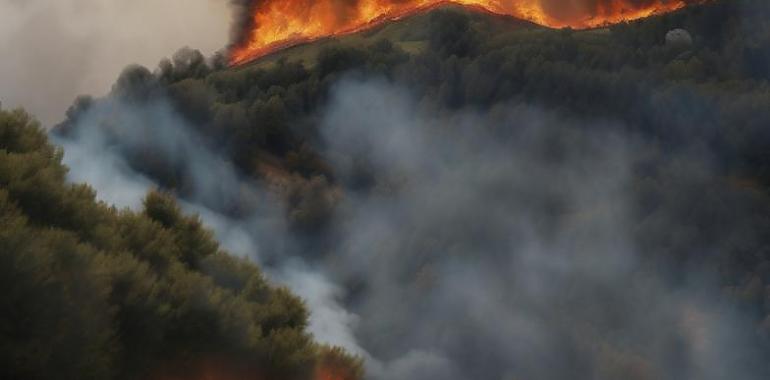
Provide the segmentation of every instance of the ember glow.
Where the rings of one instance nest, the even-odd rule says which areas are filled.
[[[218,355],[216,356],[205,356],[167,362],[157,368],[149,375],[142,379],[147,380],[265,380],[284,379],[284,377],[267,375],[257,364],[239,359],[229,358],[225,356]],[[304,375],[292,377],[310,380],[350,380],[360,378],[355,372],[355,370],[344,362],[339,361],[339,357],[331,356],[326,354],[316,363],[314,367]]]
[[[167,365],[146,378],[146,380],[268,380],[272,378],[262,374],[260,370],[255,367],[224,358],[206,358],[193,363],[183,362]],[[322,363],[308,376],[309,380],[348,380],[356,378],[345,367],[328,363]]]
[[[232,49],[230,60],[233,65],[245,63],[284,48],[319,39],[353,33],[374,27],[389,21],[393,21],[440,6],[450,4],[465,6],[492,13],[531,21],[544,26],[557,27],[589,28],[642,18],[679,9],[696,1],[690,0],[586,0],[574,1],[552,0],[261,0],[256,0],[251,8],[252,13],[242,41]]]

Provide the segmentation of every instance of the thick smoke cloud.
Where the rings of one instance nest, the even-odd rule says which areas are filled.
[[[163,57],[185,45],[191,45],[209,55],[227,44],[230,11],[224,0],[0,0],[0,48],[4,53],[0,65],[0,99],[6,108],[21,106],[33,113],[47,126],[63,120],[66,109],[78,94],[105,94],[121,69],[132,62],[153,67]]]
[[[378,378],[427,379],[511,378],[516,379],[685,379],[762,378],[761,356],[750,349],[751,325],[720,303],[713,276],[696,270],[688,277],[674,282],[652,264],[664,260],[645,250],[646,238],[635,233],[639,228],[634,168],[651,160],[667,167],[642,140],[619,134],[624,126],[595,120],[589,123],[570,121],[529,106],[499,107],[484,115],[471,112],[439,116],[418,112],[408,92],[380,82],[341,84],[326,119],[325,131],[339,173],[355,176],[362,170],[352,163],[361,162],[379,177],[373,191],[360,197],[350,196],[345,207],[339,252],[330,259],[329,271],[344,283],[357,284],[348,303],[361,320],[356,330],[360,343],[375,359],[369,373]],[[686,197],[692,183],[711,177],[707,154],[686,153],[677,159],[696,164],[679,174],[686,186],[668,190]],[[657,222],[675,235],[683,230],[673,214],[659,215]]]
[[[344,81],[337,85],[321,117],[326,155],[341,183],[357,183],[359,175],[374,177],[369,188],[348,191],[331,225],[335,243],[325,252],[311,252],[287,226],[280,200],[256,183],[239,177],[234,170],[193,133],[191,127],[163,100],[133,104],[116,96],[99,102],[78,119],[77,133],[60,140],[66,150],[65,161],[72,169],[70,179],[94,183],[102,199],[135,208],[151,182],[132,168],[131,151],[153,152],[161,162],[170,162],[188,178],[181,194],[186,210],[200,213],[205,223],[213,227],[226,248],[262,263],[272,278],[291,286],[311,307],[311,331],[322,341],[342,346],[365,357],[371,379],[685,379],[764,378],[765,365],[751,342],[752,326],[720,300],[713,273],[693,268],[687,277],[673,279],[662,269],[667,262],[650,249],[651,239],[682,235],[689,231],[668,208],[649,218],[657,228],[652,233],[636,211],[639,193],[637,170],[652,163],[661,171],[673,171],[668,191],[679,199],[695,198],[704,184],[739,209],[741,205],[727,190],[713,186],[708,152],[683,152],[667,158],[640,139],[621,132],[628,129],[607,120],[573,121],[528,105],[499,106],[483,114],[472,110],[437,113],[428,106],[418,107],[408,90],[382,81]],[[726,230],[705,243],[716,251],[732,231]],[[741,230],[740,212],[721,216],[726,224]],[[234,217],[227,208],[246,199],[248,206]],[[103,181],[109,174],[118,181]]]

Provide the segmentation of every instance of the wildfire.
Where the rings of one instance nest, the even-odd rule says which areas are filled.
[[[642,18],[679,9],[698,0],[574,0],[570,1],[556,0],[255,0],[250,18],[250,30],[245,31],[243,40],[232,49],[230,59],[232,65],[242,64],[284,48],[323,38],[349,34],[368,29],[389,21],[393,21],[443,5],[452,4],[471,7],[496,14],[528,20],[544,26],[557,27],[589,28]]]
[[[347,378],[343,372],[339,370],[327,368],[319,368],[316,372],[314,380],[346,380]]]
[[[261,380],[272,379],[268,376],[265,376],[263,371],[254,365],[220,356],[209,356],[190,361],[183,361],[167,363],[153,372],[146,380]],[[346,367],[344,363],[335,362],[333,358],[324,357],[308,377],[312,380],[352,380],[361,378],[353,369]]]

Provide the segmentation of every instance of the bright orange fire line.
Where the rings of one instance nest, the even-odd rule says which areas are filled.
[[[650,0],[643,5],[629,5],[627,0],[609,0],[591,11],[576,11],[567,16],[558,17],[547,12],[539,0],[358,0],[354,6],[345,6],[338,0],[266,0],[258,5],[253,15],[253,29],[249,32],[247,41],[231,51],[230,62],[233,66],[243,64],[285,48],[326,38],[351,34],[373,28],[382,24],[449,4],[455,4],[498,15],[527,20],[545,26],[557,28],[566,27],[589,28],[638,19],[661,13],[677,10],[699,0]]]

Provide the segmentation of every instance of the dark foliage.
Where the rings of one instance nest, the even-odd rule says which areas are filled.
[[[329,361],[329,349],[317,346],[304,330],[308,315],[303,303],[286,289],[269,286],[257,266],[221,251],[211,232],[204,228],[198,218],[183,215],[171,196],[155,191],[146,196],[143,213],[118,210],[96,201],[94,192],[87,185],[70,185],[65,182],[66,168],[61,164],[62,152],[48,144],[44,131],[22,111],[0,111],[0,287],[0,379],[102,379],[151,378],[156,370],[173,371],[170,362],[192,366],[211,357],[226,356],[255,367],[265,377],[310,379],[319,360]],[[144,83],[150,78],[143,69],[124,77],[128,83]],[[351,374],[360,372],[357,362],[335,350],[337,360],[351,366]]]
[[[129,68],[115,85],[115,95],[140,100],[160,94],[170,97],[176,108],[215,146],[220,147],[246,176],[262,177],[261,164],[276,166],[301,182],[287,194],[291,224],[303,233],[324,233],[324,221],[331,215],[336,201],[330,188],[337,186],[365,191],[377,179],[367,172],[355,178],[335,178],[325,163],[316,118],[326,104],[331,86],[344,76],[377,76],[409,87],[425,110],[469,109],[487,111],[504,104],[526,103],[540,105],[578,120],[612,120],[656,147],[659,156],[635,169],[636,216],[641,221],[633,232],[645,249],[666,260],[672,281],[684,275],[690,266],[709,266],[719,273],[727,300],[750,312],[763,347],[770,347],[770,240],[766,239],[770,162],[770,8],[764,0],[716,1],[670,14],[602,29],[581,31],[520,27],[503,28],[456,11],[438,11],[430,16],[423,48],[408,52],[398,42],[386,38],[354,46],[341,42],[324,48],[313,62],[285,59],[226,69],[205,66],[197,54],[187,51],[164,63],[154,75],[142,68]],[[206,243],[197,220],[171,218],[179,212],[151,195],[145,217],[118,213],[61,195],[43,192],[48,183],[62,181],[63,168],[44,164],[59,154],[48,146],[41,155],[8,166],[21,173],[38,170],[41,178],[18,175],[19,181],[7,186],[10,213],[29,215],[21,224],[25,230],[50,226],[74,233],[75,243],[83,239],[122,248],[124,243],[110,241],[101,221],[112,218],[135,220],[152,226],[125,230],[154,243],[173,247],[161,255],[129,238],[125,243],[154,268],[177,268],[184,273],[210,267],[211,248],[202,243],[180,255],[181,245],[191,235]],[[700,148],[712,154],[718,177],[698,180],[687,165],[675,162],[678,152]],[[666,32],[681,27],[693,34],[692,46],[672,46],[665,43]],[[37,141],[34,134],[11,137],[7,155]],[[64,131],[74,125],[89,102],[82,99],[59,128]],[[211,276],[222,288],[243,287],[246,280]],[[115,332],[97,336],[73,337],[99,345],[114,339]],[[93,198],[87,188],[75,187],[69,191]],[[206,323],[206,316],[194,315],[190,323]],[[68,321],[81,324],[82,315],[70,315]],[[292,318],[284,322],[292,328],[302,325]],[[672,226],[688,226],[664,232],[660,229]],[[720,220],[740,221],[730,225],[721,225]],[[94,371],[113,368],[108,363]],[[66,240],[67,234],[49,237]],[[97,251],[107,248],[92,242]],[[678,180],[687,171],[688,181]],[[158,183],[174,183],[160,177]],[[188,331],[174,332],[183,338]],[[101,305],[84,305],[83,310]]]

